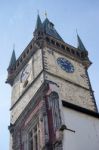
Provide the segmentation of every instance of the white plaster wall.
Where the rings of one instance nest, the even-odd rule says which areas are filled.
[[[42,73],[38,79],[34,82],[35,83],[31,85],[33,86],[29,87],[29,88],[24,94],[20,100],[14,107],[11,112],[11,123],[13,124],[17,119],[20,115],[24,109],[28,104],[35,94],[42,84],[44,82],[43,73]]]
[[[45,67],[47,71],[53,74],[63,78],[70,81],[80,85],[89,89],[87,75],[86,77],[84,66],[80,63],[66,57],[56,52],[51,50],[52,49],[46,48],[44,50],[44,55],[45,57],[44,62],[46,63],[46,67]],[[57,63],[57,59],[58,57],[62,57],[65,58],[70,61],[73,65],[75,70],[74,73],[68,73],[61,69],[59,65]]]
[[[64,130],[63,146],[63,150],[99,150],[99,119],[96,118],[76,111],[65,107],[63,107],[64,121],[67,127],[68,128],[72,130],[75,130],[75,133],[72,132],[67,130]]]
[[[59,96],[61,100],[64,100],[68,102],[79,106],[85,108],[95,111],[95,105],[93,101],[91,94],[90,96],[90,91],[85,89],[72,84],[68,82],[54,76],[50,75],[47,73],[46,72],[45,77],[47,80],[52,81],[58,85],[59,87]]]

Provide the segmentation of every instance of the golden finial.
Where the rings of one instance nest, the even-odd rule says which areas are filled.
[[[78,36],[78,32],[76,27],[76,33]]]
[[[47,12],[45,10],[45,16],[47,19]]]

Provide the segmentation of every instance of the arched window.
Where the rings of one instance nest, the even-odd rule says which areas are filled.
[[[60,128],[61,124],[61,119],[59,105],[59,97],[57,93],[56,92],[52,92],[49,96],[48,100],[49,106],[50,111],[51,109],[52,114],[53,126],[55,131]]]

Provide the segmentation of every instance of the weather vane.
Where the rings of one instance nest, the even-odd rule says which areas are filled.
[[[76,33],[78,36],[78,32],[76,27]]]

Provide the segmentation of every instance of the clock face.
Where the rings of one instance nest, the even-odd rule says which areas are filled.
[[[57,61],[58,65],[65,71],[69,73],[73,73],[74,71],[74,66],[70,63],[72,62],[70,62],[64,58],[60,57],[57,59]]]
[[[21,82],[23,82],[27,80],[30,74],[31,69],[29,64],[27,64],[23,70],[21,74]]]

